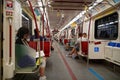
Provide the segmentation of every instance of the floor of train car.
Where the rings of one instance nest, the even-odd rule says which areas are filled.
[[[73,59],[69,57],[66,56],[67,53],[69,53],[69,51],[65,51],[64,46],[60,44],[58,44],[55,40],[53,44],[54,48],[54,51],[51,52],[51,58],[50,56],[47,60],[46,71],[47,80],[57,80],[55,79],[60,80],[120,80],[120,76],[119,67],[116,67],[116,71],[115,72],[112,65],[111,67],[111,63],[107,63],[107,64],[103,61],[90,61],[89,65],[87,66],[86,60],[84,60],[84,59],[80,57],[79,59]],[[20,75],[16,75],[14,79],[15,80],[38,80],[38,78],[37,74],[33,74],[27,75],[22,74]]]

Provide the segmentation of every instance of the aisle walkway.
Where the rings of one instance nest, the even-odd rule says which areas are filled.
[[[92,74],[88,72],[86,65],[86,64],[83,60],[83,62],[79,60],[74,60],[71,58],[64,56],[69,52],[64,51],[64,47],[63,46],[59,46],[59,44],[55,42],[54,41],[54,45],[53,43],[55,49],[56,50],[52,51],[52,55],[51,56],[47,61],[46,72],[47,76],[47,80],[57,80],[55,79],[60,80],[94,80],[92,79],[97,80]],[[82,65],[79,64],[82,63]]]
[[[113,70],[107,69],[109,68],[105,66],[101,63],[99,64],[97,63],[93,63],[88,66],[90,67],[87,67],[86,61],[81,58],[82,59],[77,60],[64,56],[68,53],[70,52],[66,51],[65,52],[63,45],[60,45],[56,42],[54,42],[53,45],[55,49],[56,50],[52,51],[51,58],[50,56],[47,60],[46,72],[47,80],[120,80],[120,74],[116,72],[111,71]]]

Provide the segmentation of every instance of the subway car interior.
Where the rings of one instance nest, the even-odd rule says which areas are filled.
[[[120,80],[120,0],[0,0],[0,80]]]

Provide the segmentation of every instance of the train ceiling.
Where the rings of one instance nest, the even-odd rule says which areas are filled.
[[[85,8],[90,6],[93,5],[93,4],[96,0],[29,0],[31,1],[33,6],[37,4],[35,3],[38,1],[38,2],[42,1],[46,3],[46,5],[44,5],[46,9],[48,14],[48,18],[51,30],[52,29],[60,29],[62,28],[67,24],[76,16],[82,11],[86,9]],[[26,0],[19,0],[21,3],[26,5],[24,2],[28,1]]]
[[[51,1],[47,4],[49,5],[47,8],[48,15],[50,23],[50,27],[53,28],[61,29],[63,27],[68,23],[76,16],[82,11],[86,9],[85,8],[90,6],[96,1],[94,0],[48,0]]]

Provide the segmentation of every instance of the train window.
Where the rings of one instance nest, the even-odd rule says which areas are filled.
[[[117,39],[118,35],[118,14],[116,11],[115,13],[108,15],[99,19],[95,21],[95,39],[102,39],[109,40],[113,40]]]
[[[23,14],[22,19],[22,26],[27,26],[28,27],[30,31],[30,35],[32,35],[32,20],[28,14],[23,11],[22,12],[22,16]]]

